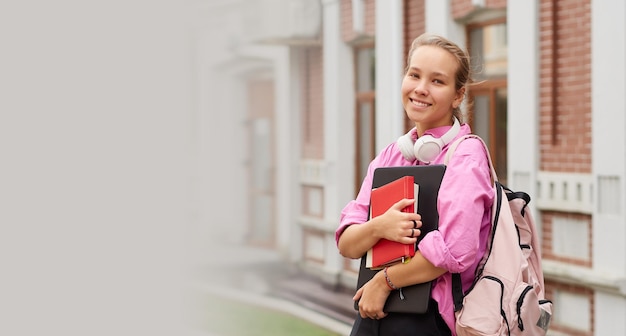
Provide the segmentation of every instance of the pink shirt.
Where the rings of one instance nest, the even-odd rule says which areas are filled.
[[[449,162],[440,188],[437,205],[439,216],[438,230],[427,233],[420,242],[418,247],[422,255],[434,265],[449,271],[435,280],[431,296],[438,302],[439,312],[450,328],[453,335],[457,335],[454,326],[455,321],[451,285],[451,273],[461,273],[464,292],[468,289],[474,278],[474,271],[485,251],[491,220],[491,208],[494,198],[494,190],[491,181],[489,165],[484,147],[478,139],[468,139],[460,143]],[[365,223],[368,219],[368,212],[373,173],[377,167],[420,165],[425,164],[416,160],[406,161],[395,142],[381,151],[371,162],[366,175],[356,199],[348,203],[341,212],[340,223],[335,236],[337,243],[340,236],[348,225]],[[445,126],[429,130],[425,134],[441,137],[451,126]],[[442,151],[431,164],[443,164],[448,145]],[[470,126],[463,124],[456,138],[471,133]]]

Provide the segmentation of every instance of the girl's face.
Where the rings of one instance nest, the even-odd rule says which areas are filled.
[[[403,79],[401,92],[404,109],[411,121],[415,122],[419,136],[429,129],[446,125],[450,125],[453,109],[459,106],[463,99],[464,87],[457,92],[455,88],[455,78],[458,66],[456,58],[446,50],[435,46],[420,46],[413,53],[409,62],[409,68]]]

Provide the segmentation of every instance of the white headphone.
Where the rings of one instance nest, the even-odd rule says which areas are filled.
[[[429,163],[436,158],[441,152],[444,146],[451,142],[457,135],[460,129],[460,124],[457,118],[454,116],[454,123],[450,129],[440,138],[436,138],[430,135],[424,135],[420,137],[413,144],[412,134],[417,130],[414,128],[397,140],[397,145],[405,159],[411,161],[417,158],[420,162]]]

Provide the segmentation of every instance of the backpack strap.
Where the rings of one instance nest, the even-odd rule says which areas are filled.
[[[497,198],[501,200],[502,194],[502,190],[496,186],[498,179],[491,158],[490,153],[483,139],[477,135],[473,134],[467,134],[457,139],[449,146],[444,159],[444,164],[447,165],[459,144],[466,139],[473,138],[480,140],[484,148],[487,157],[490,170],[491,182],[496,188],[497,194]],[[452,273],[452,292],[454,308],[455,312],[460,310],[463,306],[463,301],[464,295],[462,287],[462,282],[460,273]]]
[[[459,144],[463,141],[470,138],[474,138],[480,140],[485,150],[489,164],[492,183],[493,184],[498,180],[496,172],[494,167],[492,161],[489,150],[488,150],[487,146],[481,137],[475,134],[467,134],[457,139],[452,143],[449,146],[444,159],[444,164],[447,165]]]
[[[460,273],[452,273],[452,289],[453,303],[454,311],[456,312],[460,310],[463,306],[463,301],[464,295],[462,287],[462,283]]]
[[[486,252],[487,258],[491,254],[491,250],[495,236],[493,233],[496,229],[499,218],[503,198],[505,193],[502,185],[497,180],[495,183],[495,196],[494,203],[492,207],[492,225],[489,240],[488,249]],[[460,273],[452,273],[452,294],[454,307],[454,311],[457,312],[463,308],[463,301],[465,294],[462,289],[462,283]],[[480,264],[475,272],[475,278],[471,287],[468,291],[472,289],[474,285],[483,272],[483,268],[486,263],[486,260]]]

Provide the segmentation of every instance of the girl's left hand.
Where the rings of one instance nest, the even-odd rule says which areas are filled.
[[[384,318],[387,314],[383,312],[384,305],[391,291],[389,287],[385,283],[380,281],[382,272],[378,272],[373,278],[358,289],[353,299],[354,301],[359,300],[359,313],[362,318],[379,319]],[[381,281],[386,281],[383,276]]]

